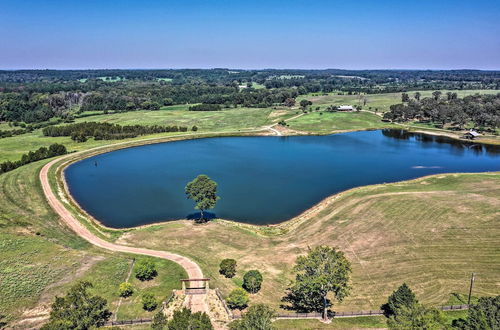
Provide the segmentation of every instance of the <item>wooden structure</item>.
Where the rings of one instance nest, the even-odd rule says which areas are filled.
[[[467,139],[473,140],[474,139],[481,135],[477,132],[473,130],[469,130],[471,131],[466,132],[463,137]]]
[[[182,290],[184,294],[206,294],[208,289],[209,289],[209,283],[210,279],[208,278],[202,278],[198,279],[183,279],[181,280],[182,286]]]

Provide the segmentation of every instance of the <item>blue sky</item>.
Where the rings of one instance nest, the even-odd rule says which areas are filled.
[[[315,68],[374,69],[388,68],[417,69],[450,69],[455,68],[500,69],[500,1],[472,0],[347,1],[299,0],[194,1],[114,0],[37,0],[0,0],[0,69],[39,68],[211,68],[216,67],[239,68]]]

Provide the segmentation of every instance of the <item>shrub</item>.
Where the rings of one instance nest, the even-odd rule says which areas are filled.
[[[157,273],[154,262],[148,259],[143,259],[138,262],[135,267],[135,277],[142,281],[149,280],[153,279],[157,274]]]
[[[244,309],[248,304],[249,300],[249,296],[247,292],[241,288],[237,288],[233,290],[232,290],[228,297],[227,297],[226,301],[228,305],[231,309]]]
[[[152,311],[156,309],[158,305],[158,304],[153,294],[149,293],[145,293],[142,297],[143,310],[144,309],[148,311]]]
[[[262,275],[261,274],[258,270],[250,270],[244,275],[243,280],[243,286],[248,292],[252,293],[256,293],[260,290],[263,279]]]
[[[127,282],[124,282],[119,285],[119,295],[122,297],[128,297],[132,295],[133,293],[133,289],[131,284]]]
[[[218,104],[197,104],[199,105],[190,106],[189,109],[191,111],[217,111],[221,110],[221,106]]]
[[[408,284],[404,283],[388,297],[388,302],[380,307],[384,312],[384,316],[388,317],[392,316],[396,314],[398,309],[402,307],[410,308],[414,305],[418,303],[418,301],[415,296],[415,295],[407,285]]]
[[[227,278],[233,278],[236,273],[236,268],[237,262],[233,259],[223,259],[220,265],[219,273],[223,275]]]
[[[154,315],[154,316],[152,320],[151,327],[154,330],[161,330],[166,328],[168,321],[165,315],[165,314],[161,311]]]
[[[272,323],[273,319],[276,315],[274,310],[267,306],[263,304],[258,304],[250,307],[246,313],[244,313],[241,319],[231,323],[229,328],[232,330],[244,330],[251,329],[266,330],[270,330],[274,329]]]
[[[209,330],[214,329],[207,314],[202,312],[192,313],[188,308],[183,308],[182,310],[178,310],[174,311],[173,317],[168,323],[168,329],[171,330],[197,329],[198,330]]]
[[[196,126],[192,126],[192,129],[191,129],[193,132],[198,130],[198,127]]]

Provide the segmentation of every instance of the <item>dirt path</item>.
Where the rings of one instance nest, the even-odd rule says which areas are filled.
[[[56,158],[44,166],[41,170],[39,176],[43,190],[49,204],[60,217],[62,221],[72,229],[77,234],[95,246],[109,250],[119,252],[144,255],[166,259],[177,263],[184,268],[190,279],[203,278],[203,274],[201,268],[194,262],[188,258],[180,255],[164,251],[152,250],[143,248],[119,245],[104,240],[96,236],[91,232],[71,214],[57,198],[50,186],[48,175],[49,169],[62,158]],[[209,310],[206,304],[205,295],[193,295],[191,306],[194,313],[200,311],[205,312]]]

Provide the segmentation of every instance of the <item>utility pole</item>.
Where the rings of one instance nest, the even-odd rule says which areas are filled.
[[[470,305],[471,296],[473,285],[475,278],[475,274],[473,273],[472,272],[471,277],[470,286],[468,298],[468,305]]]

